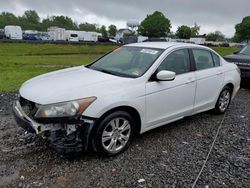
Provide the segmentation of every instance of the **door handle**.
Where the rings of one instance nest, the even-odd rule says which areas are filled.
[[[222,71],[218,71],[216,75],[220,75],[224,73]]]

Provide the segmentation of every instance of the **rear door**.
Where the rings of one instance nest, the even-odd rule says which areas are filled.
[[[192,49],[193,61],[195,62],[196,70],[195,75],[196,73],[197,85],[196,92],[195,103],[194,107],[195,111],[202,111],[210,108],[214,106],[222,86],[224,77],[223,70],[220,64],[220,60],[219,56],[208,50],[204,49]]]

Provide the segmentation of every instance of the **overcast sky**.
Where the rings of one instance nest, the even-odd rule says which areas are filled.
[[[226,36],[230,37],[234,35],[234,26],[241,21],[243,17],[250,15],[250,0],[0,0],[0,12],[5,11],[11,12],[17,15],[22,15],[25,10],[36,10],[41,18],[45,18],[52,15],[63,15],[68,16],[78,23],[83,22],[89,22],[107,26],[114,23],[118,28],[122,28],[126,27],[126,22],[129,20],[133,20],[142,21],[147,14],[151,14],[156,10],[163,12],[171,21],[172,25],[172,31],[176,31],[177,26],[182,25],[192,26],[195,22],[201,26],[200,34],[211,32],[218,30],[222,31]]]

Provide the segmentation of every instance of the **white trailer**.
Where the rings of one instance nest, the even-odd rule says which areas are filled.
[[[85,38],[87,32],[85,31],[78,31],[78,38],[80,42],[83,42]]]
[[[102,36],[102,35],[101,33],[93,32],[82,31],[78,31],[78,35],[79,41],[84,41],[97,42],[98,40],[98,36]]]
[[[22,30],[20,26],[10,25],[6,26],[5,25],[4,31],[5,37],[9,39],[14,39],[21,40],[23,39],[22,34]]]
[[[48,33],[50,37],[50,40],[57,41],[65,41],[66,39],[65,32],[67,31],[63,28],[55,27],[51,27],[47,29]]]
[[[65,35],[66,41],[79,42],[79,40],[78,31],[70,30],[66,30]]]
[[[84,33],[83,32],[85,31],[78,31],[78,38],[79,42],[85,41],[84,40]]]
[[[206,42],[205,38],[202,38],[198,37],[196,38],[190,38],[190,42],[196,44],[205,44],[205,40]]]

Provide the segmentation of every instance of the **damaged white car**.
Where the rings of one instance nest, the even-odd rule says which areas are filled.
[[[228,63],[215,52],[209,48],[197,45],[181,43],[155,42],[147,42],[126,45],[116,49],[89,65],[70,68],[53,72],[36,77],[24,83],[19,92],[19,99],[14,102],[13,111],[17,123],[26,130],[49,139],[56,150],[61,153],[68,153],[85,151],[92,146],[98,153],[108,156],[114,156],[127,149],[133,137],[149,130],[200,112],[214,109],[216,113],[224,113],[240,87],[240,72],[236,65]]]

